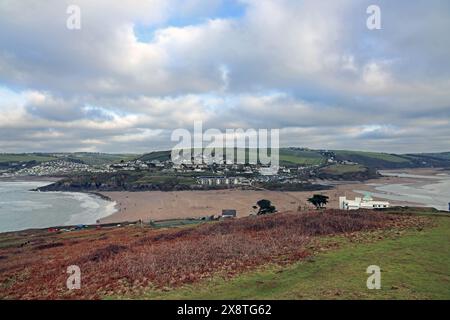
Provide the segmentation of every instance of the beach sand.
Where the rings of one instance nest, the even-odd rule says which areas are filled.
[[[374,192],[377,185],[388,184],[398,184],[421,183],[420,179],[414,178],[392,177],[383,177],[362,182],[329,182],[334,188],[330,190],[316,191],[289,192],[238,190],[234,189],[224,190],[163,192],[154,191],[140,192],[103,192],[101,193],[117,203],[117,212],[112,215],[100,220],[101,223],[113,223],[127,221],[136,221],[140,219],[144,221],[180,218],[201,217],[221,214],[222,209],[236,209],[238,217],[247,216],[254,211],[253,207],[259,199],[269,199],[280,212],[287,211],[308,210],[315,208],[306,200],[315,194],[321,194],[329,197],[327,208],[339,208],[338,202],[339,196],[345,196],[349,198],[361,197],[362,195],[353,191],[356,190]],[[387,171],[432,176],[441,172],[436,169],[402,169]],[[412,206],[418,206],[418,203],[391,201],[391,205]],[[374,197],[375,201],[384,199]]]
[[[253,207],[259,199],[269,199],[279,212],[288,211],[309,210],[315,208],[306,200],[315,194],[322,194],[330,197],[327,208],[338,208],[338,198],[343,195],[352,198],[360,195],[352,190],[365,190],[370,191],[372,187],[359,183],[348,184],[336,185],[334,189],[321,191],[295,192],[237,190],[186,191],[166,192],[153,191],[141,192],[103,192],[101,193],[117,203],[118,211],[112,215],[100,220],[101,223],[113,223],[127,221],[136,221],[140,219],[145,221],[178,218],[201,217],[221,214],[222,209],[236,209],[238,217],[247,216],[254,211]]]

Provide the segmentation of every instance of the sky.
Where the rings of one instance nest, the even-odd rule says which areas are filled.
[[[87,152],[141,153],[169,148],[177,144],[170,139],[173,130],[180,128],[192,129],[194,121],[203,121],[203,129],[280,129],[280,145],[327,149],[348,149],[398,153],[450,151],[450,2],[446,0],[412,1],[366,0],[140,0],[117,1],[105,0],[0,0],[0,152]],[[365,23],[370,15],[366,12],[368,5],[378,5],[381,11],[381,29],[370,30]],[[80,9],[81,29],[67,29],[68,5],[77,5]]]

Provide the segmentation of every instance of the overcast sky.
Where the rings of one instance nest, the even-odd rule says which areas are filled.
[[[130,152],[138,153],[171,147],[170,134],[176,128],[191,128],[196,120],[204,121],[204,128],[280,128],[281,146],[301,146],[316,148],[369,150],[401,153],[412,152],[450,151],[450,1],[364,0],[305,1],[297,0],[130,0],[126,1],[96,0],[0,0],[0,152],[67,151]],[[72,3],[81,8],[81,30],[71,30],[66,27],[67,8]],[[366,7],[376,3],[381,9],[381,30],[368,30]]]

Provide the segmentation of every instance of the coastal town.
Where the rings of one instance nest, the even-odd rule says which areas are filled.
[[[289,166],[281,165],[278,171],[271,170],[268,167],[256,164],[238,164],[224,161],[220,163],[207,164],[211,162],[205,155],[202,162],[174,164],[170,158],[162,160],[155,159],[149,160],[134,159],[125,161],[124,160],[112,163],[107,163],[92,165],[85,163],[81,160],[76,161],[72,159],[56,158],[52,160],[38,163],[34,161],[24,163],[20,162],[13,162],[3,163],[0,170],[0,177],[18,177],[35,176],[39,177],[48,176],[60,177],[83,173],[106,173],[129,172],[158,172],[162,174],[176,174],[191,175],[196,178],[197,183],[203,185],[221,185],[225,184],[234,185],[241,185],[250,184],[258,175],[261,181],[268,181],[270,176],[277,176],[280,181],[298,182],[298,177],[304,177],[306,173],[313,176],[315,171],[323,165],[318,164],[310,165]],[[338,163],[331,156],[323,161],[323,164]],[[354,164],[348,161],[341,161],[345,164]],[[323,154],[327,154],[326,150]]]
[[[328,184],[328,181],[362,181],[379,177],[378,170],[383,169],[426,167],[445,167],[448,163],[447,154],[422,154],[402,155],[329,150],[314,150],[306,148],[291,147],[280,149],[280,163],[276,169],[259,163],[239,162],[226,160],[214,162],[206,152],[201,158],[183,162],[173,161],[170,151],[156,151],[141,155],[116,155],[93,153],[57,153],[12,155],[0,154],[0,179],[14,179],[30,177],[50,177],[65,180],[63,188],[53,190],[70,191],[92,191],[96,189],[105,191],[182,190],[202,190],[228,188],[260,188],[283,191],[296,191],[317,189],[316,185]],[[71,189],[70,185],[79,186]]]
[[[88,174],[130,172],[145,172],[156,174],[192,176],[197,184],[205,186],[230,185],[250,185],[254,182],[260,182],[277,181],[281,183],[301,183],[312,179],[317,176],[321,168],[335,164],[340,164],[349,166],[358,164],[349,160],[335,161],[334,153],[327,150],[319,150],[318,153],[323,156],[319,163],[296,165],[292,163],[279,166],[278,170],[274,170],[270,167],[258,164],[233,163],[225,160],[219,163],[211,163],[207,156],[202,157],[202,161],[194,161],[190,163],[174,164],[170,157],[161,160],[157,159],[146,160],[138,158],[124,161],[91,165],[79,160],[57,157],[53,160],[42,162],[31,161],[26,163],[14,162],[3,163],[0,167],[0,178],[33,176],[40,177],[61,177],[79,174]],[[308,151],[307,149],[293,148],[291,150]]]

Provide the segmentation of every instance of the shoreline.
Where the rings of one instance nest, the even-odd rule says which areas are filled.
[[[330,201],[327,208],[338,209],[338,196],[344,196],[351,198],[360,197],[361,193],[356,191],[376,193],[373,197],[377,200],[389,200],[393,206],[427,207],[420,203],[410,201],[394,200],[383,197],[382,192],[376,189],[380,185],[404,185],[430,182],[430,179],[426,179],[392,176],[382,176],[382,177],[361,182],[337,181],[324,181],[333,187],[329,190],[309,191],[262,191],[229,189],[223,190],[189,191],[170,191],[166,192],[156,191],[129,192],[121,191],[99,192],[116,203],[117,211],[113,214],[98,221],[102,223],[118,223],[126,221],[192,218],[222,214],[221,209],[236,209],[238,217],[246,216],[252,212],[252,207],[258,200],[269,199],[277,207],[278,211],[308,210],[313,208],[306,200],[314,194],[320,194],[328,196]],[[438,173],[446,173],[450,171],[440,168],[421,168],[417,169],[404,169],[382,170],[385,172],[414,174],[439,178]]]
[[[345,196],[349,198],[359,197],[365,192],[370,192],[376,200],[389,200],[393,206],[428,207],[420,203],[409,201],[393,200],[383,196],[383,191],[377,190],[377,187],[388,185],[429,184],[434,177],[437,181],[442,178],[442,174],[450,177],[450,170],[443,168],[420,168],[418,169],[402,169],[380,170],[384,173],[411,174],[425,177],[404,177],[393,175],[362,181],[335,181],[321,180],[316,183],[332,186],[330,190],[306,191],[280,191],[225,189],[221,190],[149,191],[134,192],[122,191],[79,191],[74,193],[86,194],[114,204],[114,212],[95,221],[100,224],[121,223],[128,221],[176,219],[193,218],[216,215],[220,215],[223,209],[236,209],[238,217],[243,217],[255,212],[253,208],[257,201],[263,199],[268,199],[277,207],[278,211],[300,211],[314,209],[306,200],[314,194],[321,194],[329,197],[328,209],[338,209],[338,196]],[[0,181],[19,182],[39,181],[52,182],[58,181],[62,177],[44,177],[28,176],[20,177],[0,178]]]
[[[11,189],[25,195],[10,199],[6,196],[0,200],[8,202],[8,201],[19,202],[29,202],[41,206],[48,206],[46,210],[40,209],[33,214],[29,209],[19,213],[19,223],[15,223],[5,220],[5,225],[1,233],[8,232],[19,232],[23,230],[52,228],[56,225],[63,226],[90,225],[97,224],[100,219],[110,216],[117,211],[116,203],[111,199],[99,193],[93,192],[70,192],[60,191],[38,192],[36,186],[52,183],[57,178],[41,177],[36,177],[28,178],[22,177],[19,179],[1,179],[0,183],[7,188],[2,188],[7,194],[10,189],[7,185],[12,184]],[[55,197],[59,197],[63,201],[70,201],[76,206],[65,209],[64,202],[53,202]],[[2,210],[3,216],[10,211],[5,204]],[[26,196],[29,192],[30,197]],[[38,219],[33,217],[37,215]]]
[[[220,215],[223,209],[237,209],[237,217],[243,217],[255,212],[252,208],[258,200],[267,199],[273,203],[279,212],[287,211],[310,210],[315,208],[306,200],[314,194],[321,194],[329,196],[330,200],[328,208],[338,208],[338,195],[345,195],[353,198],[360,195],[352,190],[364,185],[360,183],[336,185],[333,189],[317,191],[268,191],[238,190],[234,189],[223,190],[163,192],[158,191],[140,192],[102,192],[102,194],[116,202],[118,210],[113,214],[98,221],[102,223],[119,223],[123,221],[134,221],[141,220],[145,221],[167,219],[195,218],[214,215]]]

